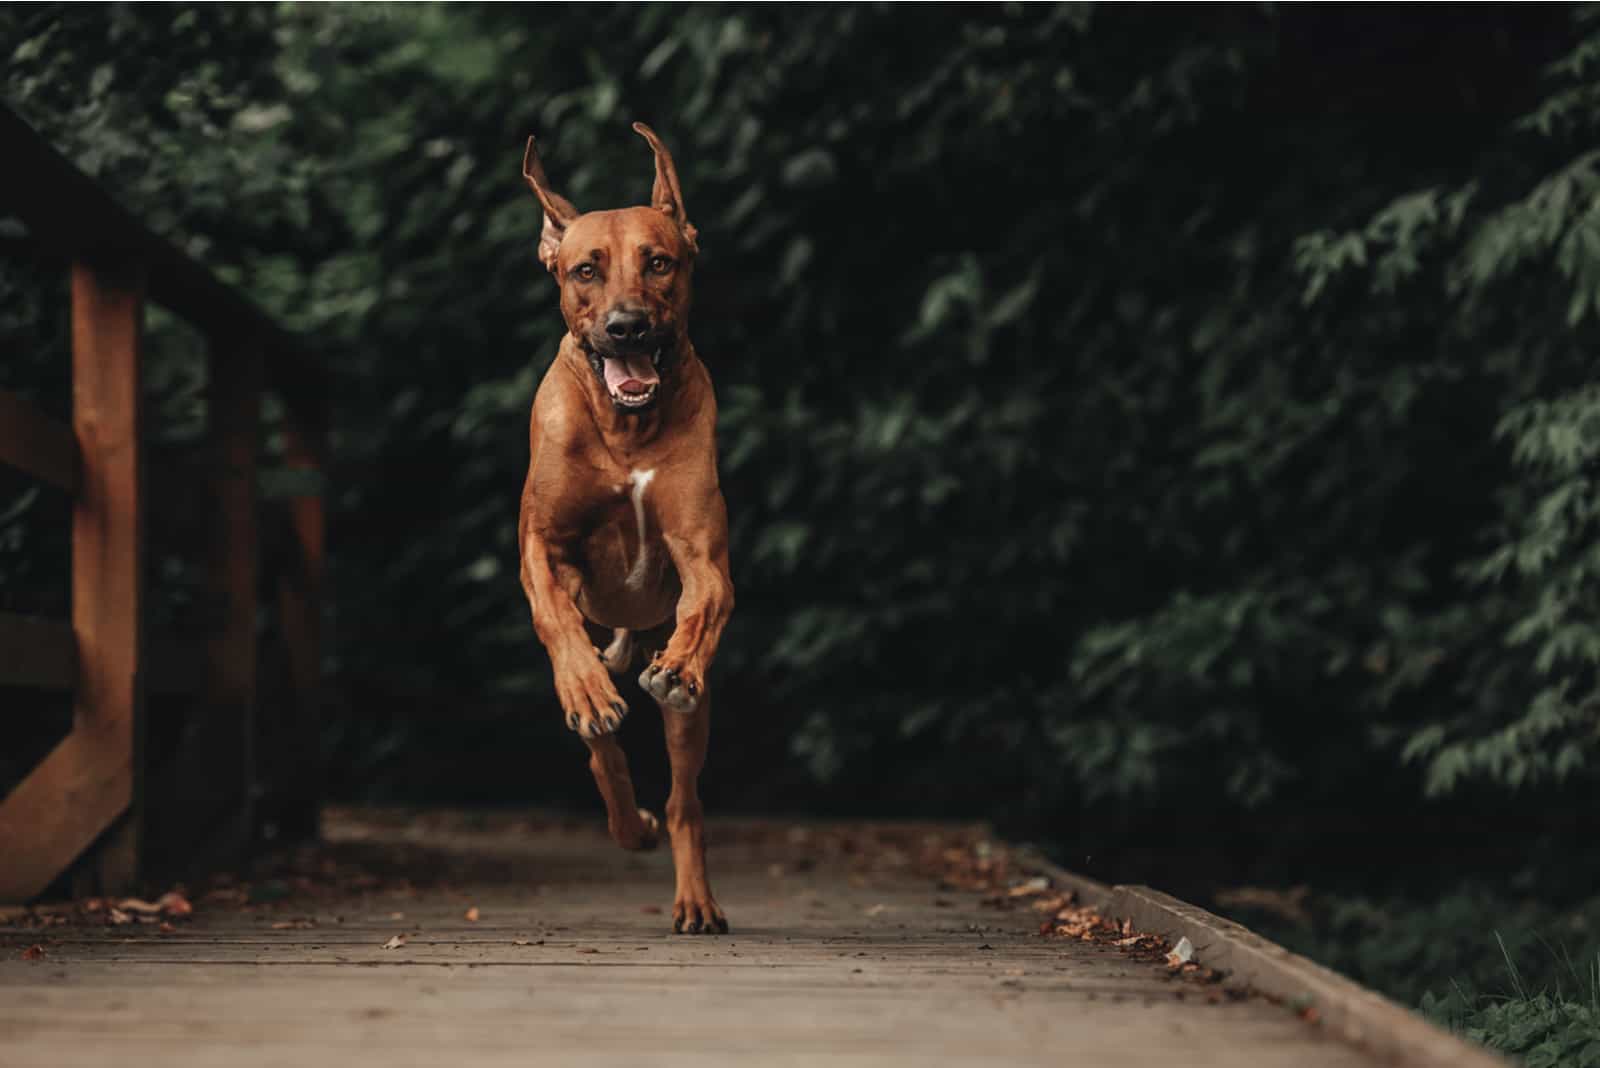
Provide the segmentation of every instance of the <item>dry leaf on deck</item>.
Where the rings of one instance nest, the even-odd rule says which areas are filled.
[[[396,934],[383,944],[382,948],[387,949],[394,949],[399,948],[406,943],[407,937],[405,934]]]
[[[193,906],[184,895],[175,891],[170,891],[157,899],[156,904],[164,915],[174,918],[189,917],[193,912]]]
[[[467,909],[464,915],[465,920],[469,922],[478,922],[480,918],[480,911],[478,907],[472,906]]]
[[[1007,890],[1006,896],[1014,898],[1039,894],[1047,892],[1050,888],[1050,882],[1048,878],[1043,876],[1039,876],[1027,880]]]
[[[21,954],[21,959],[26,960],[39,960],[44,958],[46,952],[41,945],[35,944],[23,950]]]

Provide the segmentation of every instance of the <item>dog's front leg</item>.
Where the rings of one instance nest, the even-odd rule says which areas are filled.
[[[600,655],[590,641],[570,590],[557,577],[557,567],[547,544],[535,535],[525,535],[523,542],[522,579],[537,633],[551,659],[558,698],[568,726],[581,735],[591,752],[590,767],[606,805],[610,831],[615,840],[626,849],[652,848],[658,838],[656,817],[637,807],[626,758],[614,735],[628,710],[612,683]]]
[[[709,732],[710,701],[706,675],[733,606],[733,592],[728,573],[725,515],[719,493],[700,519],[702,524],[687,533],[675,533],[669,525],[662,534],[679,575],[682,589],[677,608],[675,629],[667,644],[641,676],[641,685],[661,704],[673,783],[665,811],[675,867],[674,931],[688,933],[728,933],[728,923],[712,893],[706,868],[703,809],[698,793],[698,778],[704,764]]]
[[[668,642],[639,677],[640,685],[667,709],[679,713],[693,712],[705,694],[708,670],[733,607],[733,587],[729,576],[725,524],[713,524],[714,530],[677,535],[667,529],[662,535],[680,578],[681,591],[677,605],[674,630]]]

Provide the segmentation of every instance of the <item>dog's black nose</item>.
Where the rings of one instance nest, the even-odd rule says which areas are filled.
[[[647,315],[641,311],[629,309],[614,309],[607,314],[604,325],[607,334],[614,340],[635,342],[644,340],[651,333],[651,324]]]

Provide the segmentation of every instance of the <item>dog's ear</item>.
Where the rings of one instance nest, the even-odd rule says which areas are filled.
[[[556,270],[557,254],[566,229],[578,216],[578,212],[572,203],[550,189],[548,180],[537,152],[534,138],[530,136],[527,141],[523,163],[523,176],[543,207],[543,225],[538,247],[538,258],[552,273]]]
[[[688,220],[672,155],[651,128],[640,122],[634,122],[631,127],[647,140],[653,151],[655,159],[655,178],[652,193],[652,206],[666,214],[676,222],[691,250],[697,252],[697,230]]]

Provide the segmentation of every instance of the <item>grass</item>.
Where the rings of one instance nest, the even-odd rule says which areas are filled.
[[[1495,935],[1511,982],[1511,992],[1501,996],[1470,995],[1456,985],[1443,997],[1424,994],[1419,1008],[1428,1017],[1490,1048],[1514,1057],[1530,1068],[1597,1068],[1600,1064],[1600,953],[1582,970],[1563,952],[1560,957],[1570,975],[1573,985],[1534,992],[1528,986],[1499,933]]]
[[[1600,896],[1557,906],[1502,889],[1478,884],[1426,902],[1396,898],[1380,900],[1324,895],[1312,898],[1309,924],[1236,908],[1237,918],[1277,941],[1425,1013],[1432,1020],[1532,1068],[1600,1068]]]

